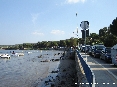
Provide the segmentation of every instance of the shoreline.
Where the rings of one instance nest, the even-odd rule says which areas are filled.
[[[60,61],[56,61],[54,63],[50,62],[51,64],[49,64],[47,72],[46,72],[47,74],[45,74],[46,75],[45,78],[43,79],[43,81],[40,82],[36,87],[46,87],[47,85],[45,84],[45,82],[50,80],[52,81],[52,78],[55,79],[58,74],[55,72],[58,71],[58,68],[60,64]],[[56,62],[57,62],[57,65],[56,66],[53,66],[53,65],[55,65]],[[51,77],[53,77],[51,78]],[[52,66],[52,67],[51,67]]]
[[[50,74],[47,78],[45,78],[41,86],[39,85],[36,87],[77,87],[77,84],[74,83],[77,83],[76,68],[75,62],[73,54],[70,53],[72,52],[66,52],[64,57],[60,57],[59,66],[57,63],[58,67],[56,67],[56,69],[52,72]]]
[[[0,79],[1,77],[0,84],[1,82],[0,87],[36,87],[43,82],[44,82],[44,79],[47,78],[48,75],[52,74],[52,75],[57,73],[51,73],[52,71],[50,70],[55,70],[53,69],[59,66],[59,62],[60,62],[59,60],[62,55],[63,51],[49,51],[51,50],[43,51],[39,51],[33,50],[35,51],[24,51],[22,52],[26,55],[18,57],[13,56],[9,59],[0,59],[0,67],[1,65],[0,70],[1,70],[0,73]],[[6,51],[1,51],[1,53],[10,53],[10,51],[8,50],[4,50]],[[42,55],[41,57],[37,57],[41,55]],[[14,51],[17,52],[21,52],[19,51]],[[28,52],[31,52],[29,55]],[[41,87],[40,85],[39,87]],[[48,61],[45,61],[46,60]],[[41,62],[42,61],[44,62]]]

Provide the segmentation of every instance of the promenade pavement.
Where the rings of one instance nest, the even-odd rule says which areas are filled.
[[[106,68],[100,64],[91,57],[88,55],[87,56],[87,63],[90,67],[91,69],[94,73],[95,77],[95,87],[117,87],[117,80],[116,76],[113,76],[115,75]],[[80,53],[84,59],[85,58],[86,58],[85,54],[84,53]]]

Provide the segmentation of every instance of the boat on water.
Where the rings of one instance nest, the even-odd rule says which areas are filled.
[[[33,52],[27,52],[29,54]]]
[[[24,53],[18,53],[19,56],[24,56]]]
[[[11,56],[24,56],[24,53],[12,53]]]
[[[8,54],[0,54],[0,58],[5,58],[10,59],[10,55]]]

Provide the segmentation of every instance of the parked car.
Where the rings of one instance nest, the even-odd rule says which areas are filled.
[[[91,46],[90,46],[88,51],[87,52],[88,55],[92,55],[92,52],[94,48]]]
[[[92,53],[92,55],[95,57],[100,57],[101,51],[104,50],[102,49],[106,47],[103,45],[93,45],[94,50],[93,48]]]
[[[117,44],[115,45],[111,48],[111,52],[112,64],[117,65]]]
[[[107,62],[112,62],[111,55],[111,47],[108,47],[104,48],[101,52],[100,59],[102,59],[106,61]]]
[[[82,45],[80,49],[82,51],[80,52],[85,52],[85,45]]]
[[[81,47],[81,52],[85,52],[85,45],[84,45],[82,46]],[[90,45],[86,45],[86,54],[89,49]]]
[[[88,52],[91,46],[90,45],[86,45],[86,54]]]

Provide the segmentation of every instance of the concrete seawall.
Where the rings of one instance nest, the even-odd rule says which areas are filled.
[[[74,84],[77,82],[76,71],[76,67],[75,69],[76,66],[75,61],[75,57],[74,52],[73,52],[67,51],[69,52],[65,52],[64,58],[63,56],[61,60],[60,59],[59,72],[55,82],[55,84],[56,82],[55,87],[77,87],[77,84]]]
[[[76,67],[75,56],[75,52],[73,51],[65,51],[65,52],[61,58],[60,56],[60,63],[57,71],[53,72],[54,73],[58,74],[56,76],[56,78],[51,77],[53,76],[50,77],[51,79],[44,82],[45,86],[43,87],[78,87],[77,84],[77,76]]]
[[[85,76],[84,71],[82,67],[79,59],[75,51],[65,51],[63,55],[63,56],[60,57],[60,63],[58,69],[59,70],[52,72],[56,74],[56,77],[55,78],[51,76],[48,78],[52,78],[50,79],[45,81],[44,83],[45,85],[41,87],[89,87],[89,85],[81,84],[82,83],[87,83],[86,77]]]

